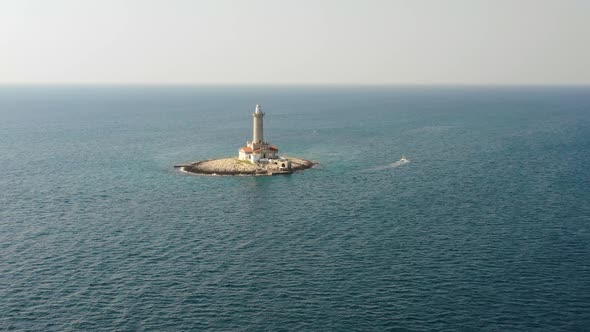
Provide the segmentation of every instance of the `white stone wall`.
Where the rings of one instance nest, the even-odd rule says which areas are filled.
[[[261,155],[257,154],[251,154],[250,156],[250,160],[253,162],[257,162],[261,159]]]
[[[248,156],[247,155],[244,151],[240,149],[239,152],[239,159],[242,160],[248,160]]]

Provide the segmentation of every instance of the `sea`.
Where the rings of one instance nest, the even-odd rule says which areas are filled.
[[[25,86],[0,86],[0,331],[590,331],[590,86]],[[252,135],[252,112],[259,103],[265,113],[264,138],[280,148],[280,153],[316,161],[315,168],[285,176],[203,176],[180,173],[173,165],[235,155]]]

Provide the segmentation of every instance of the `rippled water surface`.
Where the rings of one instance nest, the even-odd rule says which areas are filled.
[[[160,330],[314,331],[453,330],[476,331],[587,330],[590,322],[590,89],[582,87],[536,88],[296,87],[4,87],[0,87],[0,330],[66,331]],[[235,154],[251,135],[251,114],[257,102],[265,109],[265,136],[285,153],[318,161],[319,167],[287,177],[207,177],[182,174],[173,169],[173,164]],[[396,163],[404,154],[411,162]]]

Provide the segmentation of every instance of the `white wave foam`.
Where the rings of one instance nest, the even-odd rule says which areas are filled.
[[[395,162],[391,163],[387,165],[371,168],[365,171],[377,171],[389,169],[396,168],[409,164],[411,162],[409,159],[403,158]]]

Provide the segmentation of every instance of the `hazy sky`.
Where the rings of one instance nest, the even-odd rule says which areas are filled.
[[[590,84],[590,0],[406,0],[289,0],[196,1],[182,0],[0,0],[0,83],[136,83],[159,84],[193,83],[198,84],[323,84]]]

